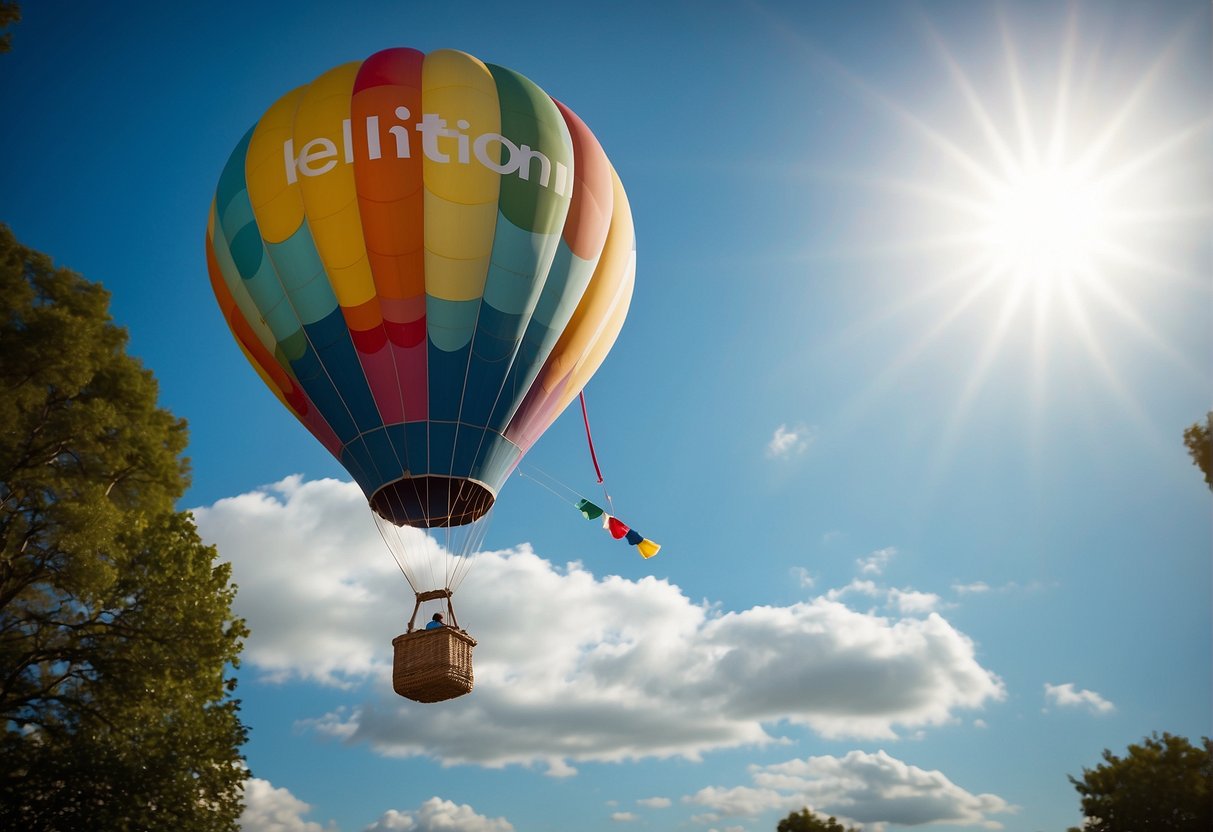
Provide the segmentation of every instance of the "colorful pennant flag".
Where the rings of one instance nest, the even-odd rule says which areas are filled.
[[[607,515],[606,520],[605,527],[609,532],[613,538],[618,539],[624,538],[630,530],[628,526],[614,517]]]
[[[603,509],[589,501],[583,498],[577,505],[577,509],[586,519],[591,520],[596,519],[604,514]]]
[[[588,500],[583,498],[576,505],[577,510],[588,520],[602,519],[603,528],[609,532],[615,539],[626,539],[627,543],[635,547],[645,560],[654,556],[662,549],[660,545],[646,538],[615,517],[608,514],[600,507]]]
[[[642,556],[646,559],[653,557],[660,551],[661,546],[648,539],[642,539],[637,546],[638,550]]]

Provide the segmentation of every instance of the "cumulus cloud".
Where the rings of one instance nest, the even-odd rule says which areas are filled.
[[[622,811],[611,813],[611,820],[615,822],[633,822],[638,820],[638,816],[632,812]]]
[[[837,817],[847,823],[862,823],[865,829],[882,829],[888,824],[911,826],[927,824],[940,824],[997,829],[1003,825],[990,816],[1013,812],[1016,808],[994,794],[971,794],[938,771],[928,771],[902,762],[882,751],[872,754],[856,750],[842,757],[826,756],[797,759],[775,765],[751,767],[752,785],[729,788],[710,787],[684,798],[684,802],[700,805],[721,816],[754,817],[768,811],[793,811],[806,806],[818,813]]]
[[[350,707],[313,717],[306,726],[343,741],[366,743],[387,756],[430,755],[447,764],[542,765],[555,777],[574,774],[573,763],[678,756],[694,759],[707,750],[775,742],[769,728],[782,722],[804,725],[827,737],[891,738],[955,719],[959,710],[978,709],[1005,696],[1002,681],[978,663],[972,641],[935,612],[911,616],[856,611],[829,594],[787,606],[760,606],[733,612],[693,601],[666,580],[597,576],[577,562],[557,566],[524,546],[474,555],[469,578],[457,596],[460,623],[481,639],[475,655],[475,693],[436,707],[411,703],[390,692],[390,641],[411,609],[410,596],[369,520],[359,489],[347,482],[290,480],[264,491],[225,500],[195,512],[202,535],[232,561],[239,592],[235,611],[249,619],[252,630],[243,658],[246,666],[280,679],[302,678],[325,684],[363,684]],[[518,599],[543,599],[543,615],[531,615]]]
[[[890,604],[902,614],[907,615],[917,615],[929,613],[935,611],[939,608],[941,600],[939,596],[933,593],[928,593],[911,590],[891,589],[888,594]]]
[[[1114,704],[1092,690],[1076,690],[1075,685],[1071,683],[1056,685],[1045,683],[1044,688],[1046,701],[1054,706],[1066,708],[1086,708],[1091,714],[1102,715],[1111,713],[1116,710]]]
[[[802,424],[790,426],[781,423],[775,430],[773,435],[767,445],[766,453],[769,458],[779,458],[802,454],[807,450],[815,438],[815,430]]]
[[[868,575],[881,575],[890,560],[897,552],[896,547],[886,547],[872,552],[863,558],[859,558],[856,562],[861,574]]]
[[[415,811],[388,810],[376,822],[364,828],[363,832],[514,832],[514,826],[503,818],[491,818],[478,814],[471,806],[458,804],[435,796],[427,800]],[[250,777],[244,788],[245,807],[239,820],[241,832],[338,832],[338,828],[331,820],[326,826],[303,819],[313,808],[292,794],[288,789],[274,787],[269,781]]]
[[[662,797],[652,797],[637,800],[637,804],[648,808],[661,809],[668,808],[672,805],[672,801],[668,798]]]
[[[273,682],[299,677],[328,684],[344,684],[390,668],[390,657],[381,646],[385,634],[402,629],[403,580],[374,525],[360,489],[355,484],[329,480],[305,482],[296,475],[259,491],[221,500],[211,506],[192,510],[203,538],[217,545],[222,557],[232,562],[234,582],[238,585],[237,613],[246,619],[254,636],[247,641],[241,659]]]
[[[854,579],[848,585],[838,588],[828,589],[825,596],[828,600],[837,601],[849,595],[858,594],[875,597],[882,593],[881,588],[873,581]]]
[[[922,592],[911,589],[890,588],[882,586],[871,580],[862,580],[857,578],[844,586],[827,590],[824,596],[827,600],[838,601],[851,596],[863,595],[882,603],[890,610],[900,615],[922,615],[937,611],[945,605],[937,594]]]
[[[435,797],[428,798],[416,811],[403,812],[390,809],[374,823],[365,828],[364,832],[513,832],[514,826],[504,818],[489,818],[476,812],[471,806]]]
[[[336,832],[336,828],[331,821],[327,826],[303,818],[313,809],[309,804],[297,798],[287,788],[276,788],[269,781],[251,777],[244,785],[244,808],[239,820],[240,829],[244,832]]]
[[[791,810],[800,808],[802,802],[798,796],[771,789],[757,788],[746,786],[726,787],[705,787],[695,794],[683,798],[684,802],[703,806],[712,810],[708,815],[714,819],[721,817],[754,817],[771,810]]]

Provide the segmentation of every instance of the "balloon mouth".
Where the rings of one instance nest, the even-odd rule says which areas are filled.
[[[385,485],[373,494],[369,502],[373,511],[385,520],[399,526],[409,526],[421,528],[442,528],[470,524],[487,514],[495,500],[495,495],[485,485],[469,479],[434,475],[407,477]]]

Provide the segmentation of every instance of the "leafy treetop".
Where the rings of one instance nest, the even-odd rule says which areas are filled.
[[[861,832],[853,827],[845,827],[832,816],[824,819],[812,812],[807,807],[797,812],[793,812],[779,822],[777,828],[777,832]]]
[[[1120,758],[1107,749],[1102,754],[1103,763],[1092,769],[1084,769],[1082,779],[1069,777],[1079,794],[1085,821],[1082,832],[1207,832],[1213,828],[1213,743],[1206,737],[1198,747],[1183,737],[1156,732],[1138,744],[1131,744],[1126,755]]]
[[[1184,430],[1184,441],[1193,462],[1200,470],[1208,487],[1213,491],[1213,410],[1207,414],[1204,425],[1199,422],[1194,423]]]

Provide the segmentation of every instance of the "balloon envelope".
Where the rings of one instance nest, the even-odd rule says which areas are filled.
[[[626,194],[597,140],[578,117],[521,75],[451,49],[424,53],[401,47],[337,67],[279,99],[238,143],[220,177],[207,229],[208,266],[216,298],[237,341],[266,384],[353,476],[378,514],[395,524],[431,527],[462,525],[484,515],[521,456],[584,386],[613,345],[630,304],[635,268],[634,232]]]

